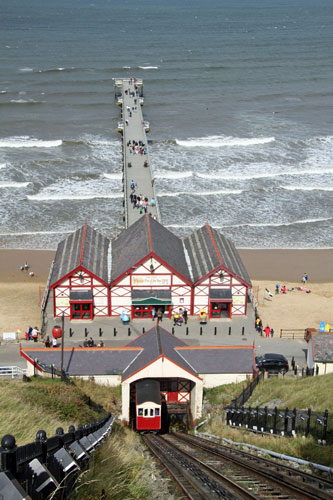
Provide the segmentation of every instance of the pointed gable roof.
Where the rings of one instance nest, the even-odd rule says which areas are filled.
[[[128,347],[138,347],[143,348],[141,352],[133,362],[123,373],[123,380],[124,380],[153,362],[162,356],[164,356],[187,371],[198,377],[197,373],[177,351],[176,347],[185,347],[188,345],[159,326],[154,326],[154,327],[125,346]]]
[[[70,235],[59,243],[53,265],[50,286],[51,286],[79,267],[83,267],[105,282],[108,283],[108,252],[110,240],[85,223],[82,227]]]
[[[111,281],[112,282],[119,278],[122,274],[133,267],[147,256],[152,253],[158,257],[177,272],[188,280],[190,280],[189,272],[185,257],[182,241],[175,235],[156,220],[146,214],[119,235],[112,243],[112,258]]]
[[[194,283],[218,268],[225,268],[229,270],[247,284],[251,287],[251,282],[240,256],[232,241],[221,234],[206,223],[207,224],[184,239],[184,244],[190,260],[192,273]]]

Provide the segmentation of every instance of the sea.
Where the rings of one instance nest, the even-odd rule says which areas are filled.
[[[55,249],[60,241],[87,222],[108,237],[115,237],[122,229],[121,137],[115,130],[121,114],[114,97],[114,78],[141,77],[144,82],[144,118],[150,123],[149,150],[162,223],[179,236],[185,236],[207,222],[233,241],[238,248],[333,248],[333,0],[28,0],[1,0],[0,41],[0,248]]]

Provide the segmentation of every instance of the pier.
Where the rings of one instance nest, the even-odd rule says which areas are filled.
[[[145,212],[145,208],[140,214],[140,208],[136,208],[131,202],[130,196],[131,194],[142,197],[148,201],[146,208],[146,213],[149,213],[160,222],[160,216],[154,188],[154,180],[152,174],[148,143],[146,135],[149,130],[149,123],[143,120],[142,106],[144,102],[143,95],[143,81],[137,79],[127,78],[125,79],[115,79],[115,97],[118,105],[121,106],[121,114],[122,118],[118,125],[118,131],[122,133],[122,164],[124,201],[123,199],[124,212],[123,217],[125,228],[127,228],[139,219]],[[130,187],[134,180],[135,188]]]

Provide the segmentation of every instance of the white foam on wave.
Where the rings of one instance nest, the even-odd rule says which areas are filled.
[[[7,182],[3,181],[5,182],[0,182],[0,188],[26,188],[32,182]]]
[[[46,102],[44,101],[38,101],[31,99],[25,100],[27,99],[13,99],[9,101],[11,102],[9,103],[18,104],[40,104]]]
[[[212,196],[222,194],[239,194],[243,192],[243,190],[227,190],[223,189],[225,190],[207,191],[195,191],[191,192],[187,191],[169,192],[163,192],[157,193],[158,198],[159,197],[173,197],[181,195],[196,196]]]
[[[70,200],[75,200],[80,201],[80,200],[103,199],[114,199],[123,197],[123,193],[113,193],[103,194],[93,193],[91,194],[78,194],[80,195],[72,194],[44,194],[28,195],[27,198],[31,201],[49,201]]]
[[[275,173],[265,173],[243,174],[245,175],[240,174],[234,175],[229,173],[225,173],[221,174],[217,172],[203,173],[195,173],[196,177],[207,179],[235,180],[247,180],[265,178],[271,178],[283,176],[294,176],[317,175],[329,174],[333,173],[333,168],[329,168],[325,169],[309,169],[293,171],[291,170],[287,171],[283,171]]]
[[[289,222],[264,223],[245,223],[225,225],[220,226],[219,228],[226,228],[245,227],[276,227],[291,226],[301,224],[307,224],[320,222],[324,222],[332,220],[332,218],[317,218],[315,219],[309,219],[297,220]],[[213,226],[217,229],[218,229],[218,227]]]
[[[27,67],[23,67],[25,68],[20,68],[19,71],[22,72],[33,72],[33,68]]]
[[[0,148],[45,148],[56,147],[62,145],[63,141],[61,140],[41,140],[27,136],[18,136],[16,137],[12,137],[0,139]]]
[[[122,69],[131,69],[131,66],[123,66]]]
[[[290,191],[298,191],[296,190],[305,191],[315,191],[319,190],[324,191],[329,191],[329,192],[333,191],[333,186],[281,186],[281,188]]]
[[[0,94],[5,94],[8,92],[5,90],[0,90]]]
[[[290,226],[300,224],[310,224],[320,222],[325,222],[333,220],[333,218],[315,218],[317,219],[312,219],[296,220],[291,222],[269,223],[248,223],[232,224],[218,225],[210,224],[213,228],[218,230],[227,228],[250,227],[275,227]],[[171,224],[166,226],[170,228],[199,228],[203,226],[203,224],[199,225],[193,224]]]
[[[103,173],[103,177],[108,178],[106,179],[117,180],[121,180],[122,178],[122,173]]]
[[[1,163],[0,166],[0,170],[6,168],[7,166],[7,164],[5,163]]]
[[[152,69],[159,69],[159,66],[138,66],[139,69],[147,70]]]
[[[154,174],[154,178],[157,179],[175,179],[188,178],[192,176],[194,172],[190,171],[181,172],[179,171],[169,171],[157,170]]]
[[[276,141],[274,137],[250,138],[224,137],[226,136],[208,136],[206,137],[196,138],[192,138],[185,140],[181,140],[175,139],[176,144],[180,146],[187,147],[212,147],[214,148],[230,146],[248,146],[264,144]]]
[[[72,231],[65,230],[63,231],[34,231],[20,232],[0,233],[0,236],[17,236],[36,235],[40,235],[59,234],[68,234],[72,232]]]

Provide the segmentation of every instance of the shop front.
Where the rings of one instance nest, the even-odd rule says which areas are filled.
[[[70,291],[70,316],[71,320],[81,320],[79,319],[88,320],[93,320],[93,293],[90,289],[89,291]]]
[[[209,289],[209,318],[231,318],[232,302],[232,294],[230,289]]]
[[[164,317],[171,317],[171,290],[133,290],[131,296],[132,294],[132,319],[143,319],[152,318],[152,312],[154,308],[156,313],[161,308]]]

